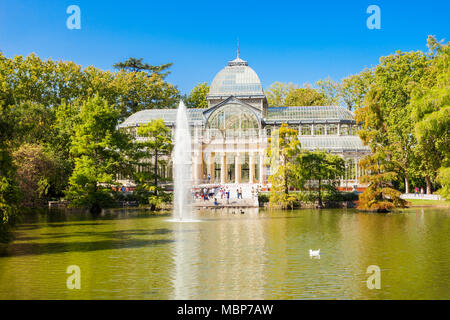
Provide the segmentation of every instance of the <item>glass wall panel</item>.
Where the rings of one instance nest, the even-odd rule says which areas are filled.
[[[307,135],[305,136],[311,135],[311,126],[309,125],[302,125],[301,130],[301,135]]]
[[[329,124],[327,127],[327,135],[337,135],[338,128],[336,124]]]
[[[325,127],[322,125],[315,125],[314,128],[314,135],[324,135],[325,133]]]
[[[249,182],[249,172],[250,168],[249,163],[249,155],[247,154],[243,155],[241,155],[241,164],[242,162],[241,169],[241,182],[245,183]]]
[[[255,115],[250,111],[240,105],[232,104],[224,107],[212,114],[208,121],[208,128],[211,130],[217,130],[221,132],[223,137],[255,136],[257,136],[259,131],[259,122]]]

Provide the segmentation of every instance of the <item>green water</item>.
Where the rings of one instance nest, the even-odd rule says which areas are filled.
[[[363,214],[350,210],[248,211],[244,214],[221,211],[196,211],[196,223],[170,223],[170,216],[154,216],[143,211],[118,211],[110,212],[94,219],[88,215],[62,214],[43,215],[28,217],[16,232],[16,240],[2,250],[0,258],[0,299],[450,299],[450,246],[449,209],[416,209],[388,214]],[[81,270],[81,290],[68,290],[66,268],[71,265],[78,265]],[[381,289],[368,290],[366,281],[370,274],[365,274],[368,265],[378,265],[381,270]],[[320,259],[311,259],[308,253],[308,249],[321,249]]]

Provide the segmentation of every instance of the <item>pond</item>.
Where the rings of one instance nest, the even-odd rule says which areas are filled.
[[[387,214],[367,214],[348,209],[321,210],[271,211],[248,209],[242,214],[237,210],[195,211],[196,223],[173,223],[169,215],[153,215],[146,211],[134,210],[114,210],[95,218],[85,214],[54,213],[27,217],[15,232],[16,239],[2,250],[0,258],[0,299],[450,299],[450,213],[448,209],[414,208]],[[67,289],[67,268],[74,265],[79,266],[81,289]],[[369,289],[367,268],[372,265],[380,266],[381,289]],[[310,258],[309,249],[320,249],[320,257]]]

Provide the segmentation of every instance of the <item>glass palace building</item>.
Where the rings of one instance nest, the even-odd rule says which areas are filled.
[[[309,150],[322,150],[342,156],[346,161],[346,172],[341,181],[341,187],[360,187],[358,179],[363,173],[358,166],[359,159],[371,152],[356,134],[357,126],[352,112],[340,106],[309,106],[283,107],[269,106],[258,75],[248,64],[238,56],[216,75],[210,87],[210,91],[207,97],[208,109],[188,109],[188,118],[191,129],[192,141],[192,178],[195,185],[209,184],[226,184],[230,183],[267,185],[270,167],[265,164],[265,153],[271,133],[284,123],[298,131],[301,148]],[[161,119],[174,131],[177,109],[153,109],[138,112],[132,115],[119,126],[135,132],[133,129],[154,119]],[[160,174],[170,178],[173,174],[170,157],[165,165],[160,166]]]

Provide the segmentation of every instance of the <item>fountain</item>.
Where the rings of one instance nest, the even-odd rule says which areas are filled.
[[[192,182],[191,170],[192,172],[191,147],[191,137],[186,108],[182,100],[180,102],[177,113],[175,132],[175,145],[173,155],[174,177],[174,218],[179,221],[185,221],[191,218],[191,208],[190,204],[192,198],[191,194]]]

